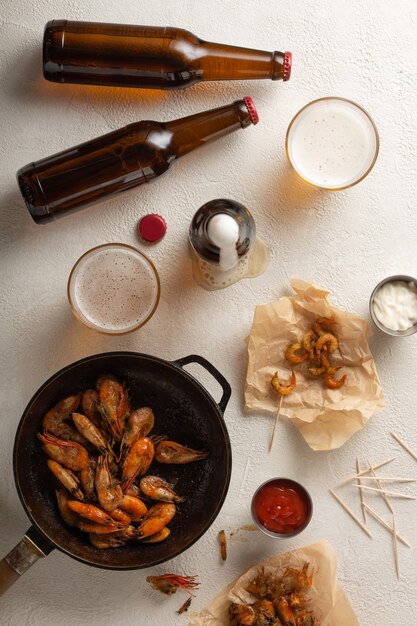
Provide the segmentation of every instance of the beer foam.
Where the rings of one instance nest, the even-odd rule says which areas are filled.
[[[378,148],[378,141],[376,129],[366,112],[354,103],[340,98],[325,98],[311,103],[295,117],[288,133],[287,144],[288,156],[296,171],[307,181],[321,188],[336,189],[352,185],[364,176],[373,164]]]
[[[73,273],[70,282],[70,295],[75,311],[87,325],[104,332],[117,334],[130,331],[144,323],[153,312],[159,300],[159,284],[155,271],[147,259],[134,249],[121,245],[111,245],[93,250],[81,258]]]

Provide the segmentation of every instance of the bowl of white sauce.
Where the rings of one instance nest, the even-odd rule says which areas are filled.
[[[417,332],[417,279],[403,275],[398,275],[387,277],[378,284],[373,291],[370,298],[370,314],[373,321],[378,328],[387,334],[394,336],[408,336]]]

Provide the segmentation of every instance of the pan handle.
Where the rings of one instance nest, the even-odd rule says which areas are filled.
[[[38,559],[48,555],[54,547],[41,535],[33,525],[27,532],[23,538],[0,562],[0,596],[2,596]]]
[[[210,373],[220,385],[222,387],[223,393],[218,405],[219,409],[223,415],[231,395],[231,389],[230,385],[221,373],[206,359],[198,355],[190,355],[173,361],[173,364],[182,368],[185,365],[191,363],[196,363],[200,365]]]

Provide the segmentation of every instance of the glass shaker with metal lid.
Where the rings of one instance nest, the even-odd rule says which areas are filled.
[[[222,289],[242,279],[256,276],[262,273],[268,264],[269,254],[267,247],[257,236],[255,222],[249,210],[239,202],[228,199],[215,199],[204,204],[195,214],[190,225],[189,236],[194,278],[201,286],[208,290]]]

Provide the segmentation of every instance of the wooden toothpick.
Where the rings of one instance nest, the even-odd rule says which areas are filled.
[[[393,515],[394,513],[391,504],[387,496],[387,494],[382,487],[382,486],[368,458],[367,460],[370,471],[372,475],[376,480],[376,483],[388,508]]]
[[[397,535],[395,521],[395,516],[393,513],[392,517],[393,531],[393,543],[394,551],[395,563],[398,581],[400,578],[400,572],[399,561],[398,552]]]
[[[393,432],[391,431],[390,433],[395,440],[416,460],[417,460],[417,454],[397,435]]]
[[[397,492],[386,491],[379,488],[369,487],[364,485],[354,484],[353,486],[358,488],[372,491],[380,493],[383,495],[387,496],[387,495],[404,499],[415,500],[417,499],[415,496],[412,496],[405,494]],[[392,509],[390,509],[392,513],[393,513]]]
[[[277,410],[275,415],[274,424],[273,430],[269,446],[269,452],[271,452],[273,446],[275,435],[276,430],[279,419],[281,409],[284,395],[280,395],[280,397]]]
[[[369,530],[368,529],[356,516],[353,512],[335,492],[330,489],[329,490],[329,491],[333,497],[337,500],[342,507],[351,517],[364,532],[372,539],[373,537]]]
[[[361,507],[363,518],[364,523],[366,524],[367,520],[366,519],[366,511],[364,505],[364,497],[362,488],[360,488],[359,491],[360,497]],[[356,466],[358,475],[359,475],[361,470],[360,465],[359,459],[357,456],[356,461]],[[358,476],[358,484],[362,486],[361,480]]]

